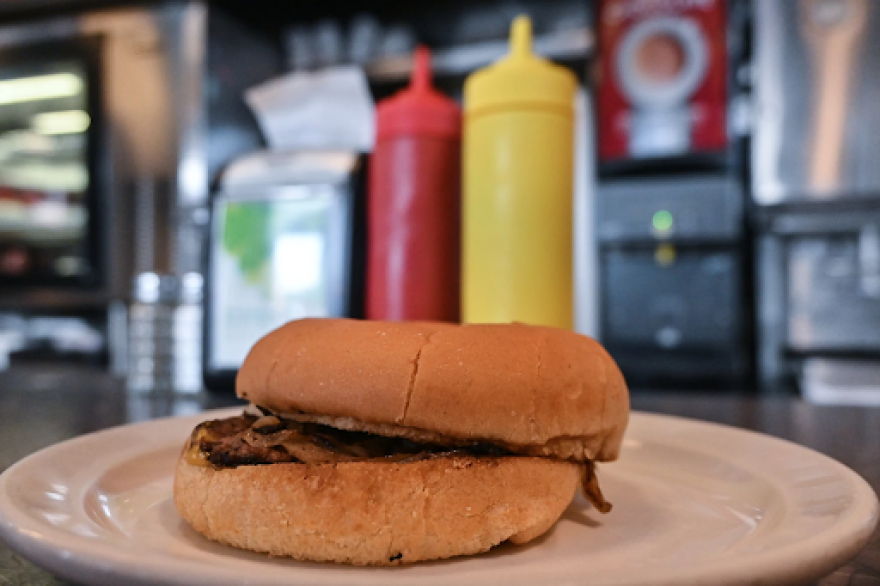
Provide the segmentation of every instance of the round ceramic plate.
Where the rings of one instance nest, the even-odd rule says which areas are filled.
[[[266,557],[216,544],[195,533],[177,515],[171,496],[174,465],[185,438],[199,420],[238,413],[230,410],[185,418],[160,420],[107,430],[61,443],[22,460],[0,476],[0,535],[19,554],[63,577],[89,584],[275,584],[296,585],[499,584],[515,585],[554,584],[684,585],[701,584],[799,583],[828,573],[857,553],[871,535],[878,518],[878,500],[866,482],[846,467],[820,454],[788,442],[733,428],[673,417],[633,413],[620,461],[600,467],[599,474],[604,493],[615,506],[609,515],[598,514],[578,496],[551,532],[526,546],[502,545],[483,555],[391,568],[357,568]]]

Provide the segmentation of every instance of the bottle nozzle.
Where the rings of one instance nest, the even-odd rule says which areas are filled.
[[[520,15],[514,19],[511,27],[510,42],[510,53],[515,56],[522,57],[531,55],[532,49],[532,32],[531,21],[529,17],[524,15]]]
[[[411,76],[411,88],[419,90],[430,90],[432,77],[431,72],[431,57],[430,50],[425,47],[420,45],[415,49],[413,68]]]

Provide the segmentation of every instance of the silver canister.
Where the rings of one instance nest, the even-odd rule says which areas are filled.
[[[129,308],[127,390],[133,393],[198,393],[202,387],[201,377],[202,277],[196,273],[189,273],[180,278],[151,272],[145,272],[136,276],[134,283],[133,300]]]

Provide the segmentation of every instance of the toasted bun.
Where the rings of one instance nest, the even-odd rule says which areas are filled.
[[[360,565],[392,565],[482,552],[506,540],[522,544],[548,531],[569,504],[580,478],[579,465],[565,461],[526,457],[479,458],[467,457],[439,457],[408,463],[355,462],[319,465],[288,463],[220,469],[190,465],[183,456],[178,463],[174,486],[175,503],[180,514],[198,532],[215,541],[245,549],[304,560],[341,562]]]
[[[398,323],[336,319],[307,319],[291,322],[261,339],[252,349],[239,372],[236,389],[240,397],[279,413],[302,413],[347,421],[348,427],[381,433],[382,425],[413,428],[459,439],[481,439],[530,448],[525,453],[578,459],[613,460],[618,455],[629,412],[628,390],[617,366],[601,346],[592,339],[565,330],[520,324],[498,325],[491,324],[457,325],[421,322]]]

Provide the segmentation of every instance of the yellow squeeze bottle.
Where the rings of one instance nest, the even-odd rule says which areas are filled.
[[[575,76],[569,71],[531,53],[531,21],[520,15],[512,24],[509,54],[498,62],[467,77],[464,90],[463,197],[463,260],[462,306],[464,322],[523,322],[571,329],[573,325],[572,276],[572,221]]]

